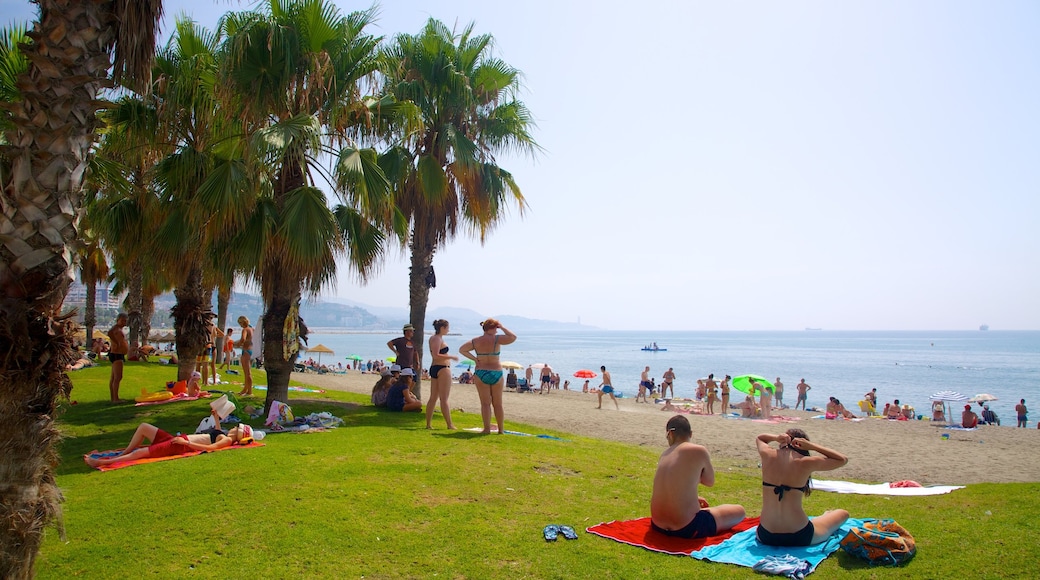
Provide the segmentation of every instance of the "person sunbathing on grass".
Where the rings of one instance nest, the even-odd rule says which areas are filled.
[[[774,546],[807,546],[821,543],[830,537],[849,517],[849,513],[842,509],[828,511],[810,521],[802,506],[802,499],[811,493],[810,479],[814,471],[832,470],[844,466],[849,459],[841,453],[810,442],[806,433],[799,429],[791,429],[779,435],[761,434],[757,438],[762,470],[762,507],[760,524],[757,530],[757,539],[763,544]],[[823,456],[810,456],[810,451],[815,451]],[[771,442],[779,443],[779,448],[772,448]]]
[[[670,536],[686,538],[708,537],[730,529],[745,518],[745,510],[741,505],[730,504],[711,507],[698,495],[698,484],[713,486],[715,482],[714,472],[707,449],[691,442],[692,430],[688,419],[680,414],[669,419],[666,425],[666,437],[669,447],[661,455],[654,478],[651,505],[651,526],[655,531]]]
[[[134,460],[181,455],[192,450],[205,451],[212,451],[228,447],[235,444],[245,445],[263,438],[264,432],[255,432],[249,425],[241,424],[227,431],[219,429],[220,419],[215,411],[211,411],[218,428],[205,430],[203,433],[174,436],[151,424],[143,423],[137,428],[128,445],[119,455],[101,458],[88,457],[84,460],[90,466],[97,467],[114,463]],[[140,447],[145,440],[151,442],[148,446]]]

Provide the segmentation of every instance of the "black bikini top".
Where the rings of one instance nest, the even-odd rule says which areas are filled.
[[[809,494],[811,491],[811,477],[803,487],[795,487],[784,485],[771,484],[764,481],[761,483],[765,487],[773,487],[775,495],[778,495],[778,501],[782,501],[785,491],[800,491],[804,494]]]
[[[441,348],[439,352],[441,354],[447,354],[449,351],[449,347],[445,346]]]

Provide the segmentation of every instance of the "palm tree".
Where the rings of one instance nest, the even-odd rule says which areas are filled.
[[[297,311],[303,292],[314,295],[336,276],[336,257],[345,253],[360,278],[368,275],[383,250],[383,232],[360,217],[359,206],[376,213],[388,208],[388,184],[378,165],[375,150],[361,148],[357,143],[378,121],[380,115],[395,109],[392,103],[382,103],[361,94],[366,81],[375,70],[378,39],[365,31],[375,15],[373,10],[341,16],[335,5],[324,0],[271,1],[260,11],[229,14],[224,21],[228,49],[220,84],[230,102],[236,95],[249,95],[227,110],[241,120],[248,146],[245,175],[256,177],[250,188],[253,202],[243,224],[227,243],[236,264],[259,285],[265,308],[262,322],[263,362],[268,378],[267,404],[287,400],[288,382],[299,347],[297,335],[305,340],[306,330]],[[323,177],[345,203],[331,209],[317,179]],[[322,158],[334,160],[332,169],[321,166]],[[225,179],[227,197],[235,185]]]
[[[54,425],[57,397],[67,395],[71,385],[63,369],[74,355],[70,318],[59,313],[70,281],[69,273],[77,237],[78,214],[82,204],[83,177],[95,135],[97,98],[109,81],[114,56],[114,78],[147,81],[161,9],[159,0],[113,1],[37,0],[39,19],[27,35],[32,41],[21,46],[28,59],[27,71],[18,75],[19,98],[5,104],[2,114],[6,118],[3,154],[12,169],[2,175],[4,213],[0,211],[0,231],[5,234],[0,256],[0,417],[0,528],[0,578],[30,578],[45,526],[60,512],[60,498],[53,467],[58,458],[53,444],[61,438]]]
[[[107,257],[97,236],[88,228],[83,227],[81,231],[81,239],[82,243],[77,249],[77,259],[79,266],[81,280],[86,290],[86,297],[84,309],[84,325],[86,345],[90,348],[96,321],[96,298],[97,284],[102,281],[107,281],[110,271]]]
[[[515,98],[520,86],[520,72],[491,55],[492,36],[474,35],[472,23],[456,36],[441,22],[431,19],[418,35],[397,35],[384,54],[385,91],[399,101],[410,101],[417,109],[422,122],[419,131],[403,130],[395,147],[382,158],[393,185],[397,208],[410,220],[411,263],[409,281],[410,322],[417,330],[413,339],[417,353],[422,353],[423,327],[429,296],[434,253],[455,237],[461,224],[476,232],[481,242],[504,216],[505,207],[511,201],[521,214],[527,205],[511,173],[497,165],[496,154],[515,151],[533,154],[539,149],[529,132],[534,125],[526,106]]]

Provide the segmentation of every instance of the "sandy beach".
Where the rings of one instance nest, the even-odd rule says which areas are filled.
[[[926,485],[952,485],[988,482],[1040,482],[1040,456],[1035,447],[1040,441],[1040,429],[1024,429],[984,426],[970,432],[937,426],[928,421],[890,421],[872,418],[859,421],[810,419],[819,413],[787,410],[773,412],[791,420],[774,422],[689,414],[695,442],[707,446],[717,466],[758,473],[758,458],[754,438],[761,433],[777,433],[795,426],[806,431],[812,440],[850,456],[849,464],[820,478],[878,483],[911,479]],[[660,405],[638,403],[629,398],[619,399],[620,410],[616,410],[608,397],[604,397],[603,408],[596,410],[596,394],[557,390],[548,395],[504,392],[505,427],[512,430],[517,422],[594,438],[639,445],[658,450],[665,446],[664,425],[672,413],[661,411]],[[369,394],[378,376],[353,372],[343,375],[296,374],[292,378],[320,388]],[[479,402],[474,385],[455,384],[450,397],[452,411],[480,414]],[[445,429],[440,413],[434,416],[434,429]],[[429,383],[424,381],[424,404]],[[425,419],[417,414],[416,421],[421,424]],[[1002,422],[1015,419],[1002,417]]]

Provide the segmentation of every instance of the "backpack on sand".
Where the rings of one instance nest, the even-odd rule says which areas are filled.
[[[908,561],[916,554],[916,543],[911,534],[903,527],[890,518],[881,520],[865,522],[862,527],[853,527],[840,543],[841,548],[850,554],[866,560],[871,566],[882,565],[892,566],[899,565]]]

